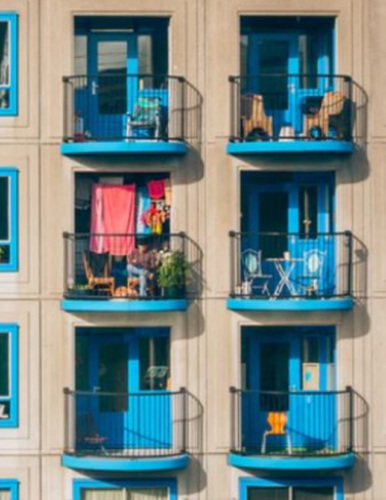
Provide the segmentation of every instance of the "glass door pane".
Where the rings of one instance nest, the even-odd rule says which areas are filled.
[[[289,500],[289,488],[249,488],[247,498],[249,500]]]
[[[127,500],[167,500],[168,496],[168,490],[165,488],[142,488],[140,489],[132,489],[128,491],[128,496]]]
[[[287,342],[263,342],[260,348],[260,389],[262,392],[260,400],[260,408],[265,411],[288,411],[288,397],[287,393],[289,389],[289,372],[290,344]],[[270,392],[282,392],[286,394],[270,394]]]
[[[259,91],[263,95],[265,108],[269,110],[286,110],[288,107],[288,81],[289,49],[289,41],[261,40],[258,45],[259,57],[260,88]],[[272,75],[278,75],[273,77]]]
[[[83,490],[82,495],[82,500],[124,500],[124,490],[120,489],[86,489],[88,490]]]
[[[9,178],[4,176],[0,177],[0,241],[9,241]]]
[[[0,397],[10,397],[9,376],[9,333],[0,333]]]
[[[99,352],[98,374],[100,391],[111,394],[100,398],[100,411],[111,412],[120,412],[128,410],[127,409],[128,376],[129,378],[128,367],[128,344],[113,343],[102,345]],[[117,392],[120,395],[114,396]]]
[[[124,115],[127,111],[127,87],[126,82],[128,51],[128,44],[126,40],[112,41],[99,41],[97,45],[97,61],[98,83],[98,105],[100,114],[117,114]]]
[[[334,500],[334,487],[294,487],[293,490],[293,500]]]
[[[259,195],[259,204],[258,208],[259,214],[259,232],[265,233],[284,233],[284,235],[288,232],[288,220],[289,200],[288,193],[284,191],[276,192],[264,192]],[[267,236],[261,236],[261,241],[259,247],[262,251],[262,255],[263,259],[272,258],[279,258],[283,257],[283,253],[287,250],[287,236],[271,236]]]

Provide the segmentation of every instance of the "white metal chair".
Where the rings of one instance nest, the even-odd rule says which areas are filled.
[[[269,282],[272,278],[272,275],[268,275],[263,274],[262,269],[262,250],[256,251],[252,249],[248,249],[243,251],[241,255],[242,267],[242,271],[243,279],[247,281],[250,285],[251,292],[253,295],[253,289],[257,289],[261,290],[261,294],[264,295],[270,296],[269,286]],[[255,283],[256,280],[260,281],[260,283]]]
[[[304,252],[303,257],[304,262],[303,267],[303,274],[298,276],[298,283],[300,287],[304,289],[307,295],[317,295],[320,288],[320,281],[322,277],[322,274],[327,253],[326,251],[322,251],[314,248],[308,251]]]

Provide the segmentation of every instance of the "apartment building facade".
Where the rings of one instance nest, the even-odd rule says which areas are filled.
[[[386,6],[382,0],[193,0],[109,0],[0,0],[0,500],[194,500],[347,500],[384,498],[386,455],[383,323],[386,288],[383,242],[386,237],[383,161],[386,110],[383,97]]]

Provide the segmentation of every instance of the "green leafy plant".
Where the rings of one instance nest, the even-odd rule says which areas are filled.
[[[170,293],[170,289],[173,289],[174,294],[180,294],[184,291],[188,277],[188,265],[184,253],[180,251],[172,251],[170,254],[165,256],[159,269],[157,275],[157,284],[163,289],[166,294]]]

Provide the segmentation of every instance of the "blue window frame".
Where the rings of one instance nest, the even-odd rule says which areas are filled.
[[[0,427],[5,427],[9,428],[18,426],[18,361],[18,325],[14,324],[6,324],[2,323],[0,326]]]
[[[262,492],[268,489],[275,489],[278,494],[282,495],[274,497],[286,500],[290,498],[309,498],[303,494],[307,491],[312,492],[313,487],[317,491],[323,491],[332,490],[333,500],[343,500],[343,479],[340,477],[334,477],[332,478],[320,478],[298,479],[294,478],[278,479],[256,478],[244,478],[240,479],[240,500],[245,500],[258,499],[258,489],[260,488]],[[292,488],[292,497],[289,493]],[[286,489],[288,492],[287,497],[285,493]],[[326,499],[331,495],[326,495]],[[298,495],[294,494],[298,491]]]
[[[146,489],[167,489],[167,496],[168,500],[177,500],[177,485],[175,479],[134,480],[124,481],[111,479],[113,480],[74,480],[73,485],[73,500],[84,500],[85,494],[88,490],[115,490]]]
[[[18,17],[16,13],[3,13],[0,13],[0,116],[14,116],[18,114],[18,24]]]
[[[9,496],[9,500],[18,500],[19,496],[18,494],[19,492],[19,483],[17,480],[13,479],[0,479],[0,494],[3,493],[9,493],[8,498]]]
[[[16,272],[18,269],[18,173],[16,168],[0,168],[0,272]]]

